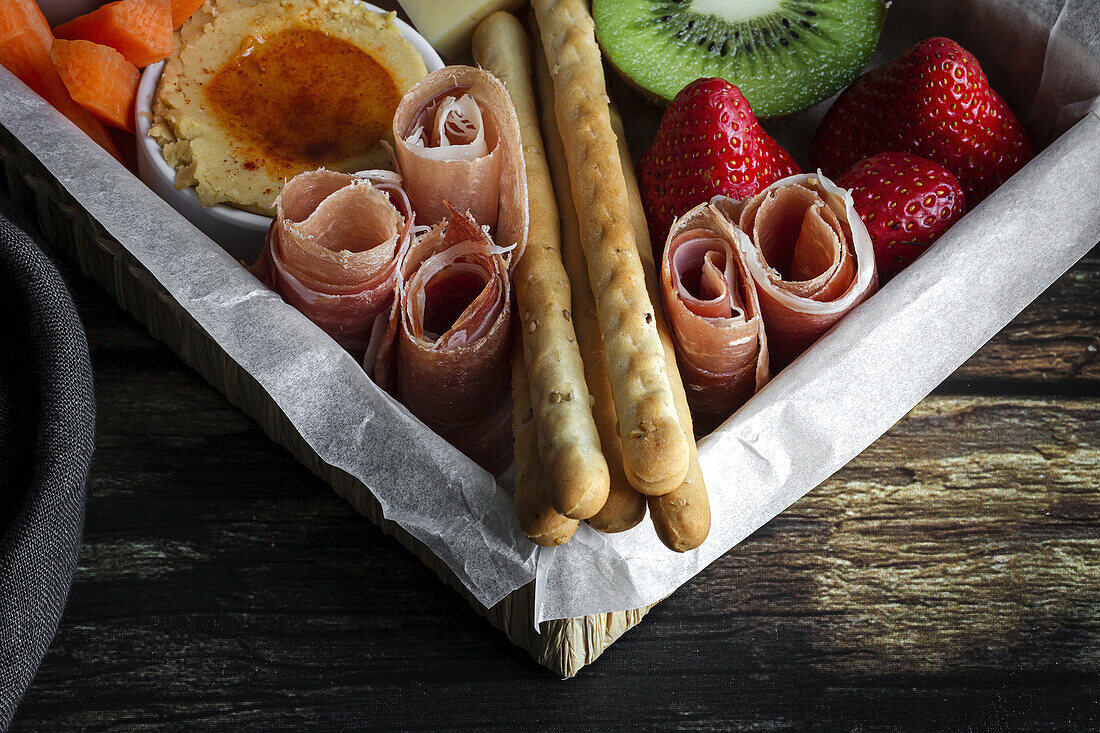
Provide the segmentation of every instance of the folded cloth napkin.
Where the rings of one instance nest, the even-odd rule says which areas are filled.
[[[71,297],[58,271],[25,229],[8,196],[0,189],[0,731],[7,728],[54,635],[68,595],[80,547],[84,513],[85,489],[94,443],[95,418],[92,374],[86,338]]]

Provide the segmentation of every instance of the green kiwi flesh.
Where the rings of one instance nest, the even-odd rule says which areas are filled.
[[[877,43],[888,5],[884,0],[593,0],[593,15],[598,39],[610,63],[633,85],[662,100],[669,101],[686,85],[701,77],[722,77],[739,87],[758,117],[777,117],[797,112],[829,97],[851,82],[867,63]]]

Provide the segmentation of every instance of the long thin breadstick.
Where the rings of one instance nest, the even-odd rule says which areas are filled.
[[[646,288],[634,231],[630,221],[626,184],[611,123],[602,63],[587,0],[532,0],[555,91],[555,113],[562,136],[593,294],[595,298],[608,375],[617,413],[626,474],[637,489],[652,496],[666,493],[681,485],[688,468],[691,438],[681,429],[651,300]]]
[[[562,237],[562,258],[570,279],[574,327],[584,361],[586,381],[593,397],[592,410],[610,473],[610,490],[604,507],[588,521],[591,526],[603,532],[619,532],[632,528],[645,517],[646,499],[630,485],[623,470],[621,443],[616,431],[616,413],[604,363],[604,352],[584,255],[581,248],[579,224],[573,202],[563,146],[554,114],[545,114],[542,119],[548,159],[558,199]],[[535,60],[540,101],[544,110],[553,109],[553,87],[541,45],[536,43]]]
[[[551,505],[541,482],[541,466],[537,441],[536,424],[531,407],[528,379],[519,339],[514,342],[512,357],[513,405],[513,425],[515,445],[515,484],[514,509],[519,525],[526,536],[534,543],[548,547],[564,544],[569,541],[577,529],[579,522],[559,514]]]
[[[473,53],[477,62],[504,82],[519,120],[526,167],[530,217],[527,248],[513,272],[525,358],[542,466],[542,479],[551,502],[562,515],[577,519],[587,519],[602,509],[609,492],[609,473],[591,411],[581,354],[577,346],[571,312],[570,286],[561,258],[558,213],[539,129],[538,116],[531,80],[530,55],[525,31],[515,16],[499,11],[482,20],[473,35]]]
[[[709,533],[711,518],[710,506],[694,440],[690,440],[691,455],[687,475],[680,486],[669,494],[648,497],[651,518],[658,536],[666,546],[680,553],[700,546]],[[655,306],[659,332],[669,370],[671,386],[681,424],[687,435],[693,436],[692,420],[684,386],[677,365],[674,345],[665,318],[659,291],[658,277],[645,214],[631,158],[626,144],[621,117],[612,104],[611,113],[612,123],[619,140],[619,154],[627,186],[630,205],[630,219],[635,230],[641,263],[645,273],[647,288]]]
[[[675,490],[661,497],[648,497],[651,518],[658,536],[671,549],[682,552],[697,548],[710,532],[710,508],[696,450],[692,441],[691,460],[686,478]],[[628,191],[630,220],[636,231],[640,261],[645,272],[647,285],[659,317],[658,328],[681,423],[687,435],[693,433],[690,413],[682,381],[676,366],[674,347],[663,314],[652,250],[637,184],[618,113],[611,107],[612,124],[619,138],[618,153]],[[593,319],[584,320],[585,309],[576,305],[587,279],[583,265],[577,265],[571,254],[584,258],[571,233],[576,225],[575,213],[571,204],[564,152],[554,116],[545,115],[544,126],[549,160],[557,190],[563,221],[563,256],[572,281],[574,297],[574,322],[583,353],[599,355],[600,342],[593,326],[592,334],[595,347],[586,347],[584,338]],[[601,380],[590,372],[592,363],[602,366],[600,360],[589,357],[585,362],[590,387],[596,400],[593,411],[602,439],[605,435],[605,419],[614,419],[609,410],[601,412]],[[614,516],[617,497],[626,496],[628,507],[630,495],[616,491],[616,474],[612,471],[611,493],[603,511],[588,521],[593,524],[605,516]],[[540,88],[544,109],[552,106],[553,89],[549,86],[543,56],[537,56]],[[616,441],[604,441],[604,449],[610,465],[614,463],[613,452],[618,446]],[[602,384],[606,385],[606,376],[601,373]],[[629,509],[620,516],[631,517]]]

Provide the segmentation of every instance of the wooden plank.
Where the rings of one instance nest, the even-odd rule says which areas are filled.
[[[633,724],[672,729],[892,727],[1095,728],[1100,724],[1096,687],[1100,680],[1098,446],[1096,338],[1098,258],[1095,250],[896,428],[836,476],[656,608],[650,619],[569,684],[560,684],[483,620],[400,546],[366,522],[85,280],[75,284],[92,343],[100,408],[99,443],[89,500],[85,550],[61,631],[19,713],[15,730],[205,728],[442,730],[514,726],[521,719],[538,729],[569,723],[596,731]]]
[[[99,443],[89,499],[85,550],[61,631],[21,709],[15,730],[214,728],[237,726],[274,729],[379,727],[424,730],[503,727],[528,719],[538,728],[566,718],[592,731],[613,728],[628,720],[673,729],[888,727],[907,724],[1023,728],[1099,723],[1095,685],[1100,676],[1100,402],[1077,398],[949,395],[932,397],[850,465],[664,602],[576,680],[561,684],[479,617],[403,548],[366,522],[89,283],[77,281],[77,299],[88,326],[97,373]]]
[[[740,624],[702,624],[735,643],[767,638],[769,627],[798,642],[783,649],[784,665],[816,667],[842,673],[909,675],[978,672],[1038,663],[1063,672],[1100,672],[1100,439],[1100,401],[969,397],[932,397],[843,470],[724,558],[698,591],[697,604],[717,615],[736,610]]]

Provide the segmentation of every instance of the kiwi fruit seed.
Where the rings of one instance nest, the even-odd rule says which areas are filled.
[[[685,86],[700,77],[723,77],[739,88],[758,117],[778,117],[802,110],[832,95],[852,81],[869,60],[880,34],[887,7],[885,0],[593,0],[593,15],[598,39],[612,65],[632,84],[648,94],[668,102]]]

